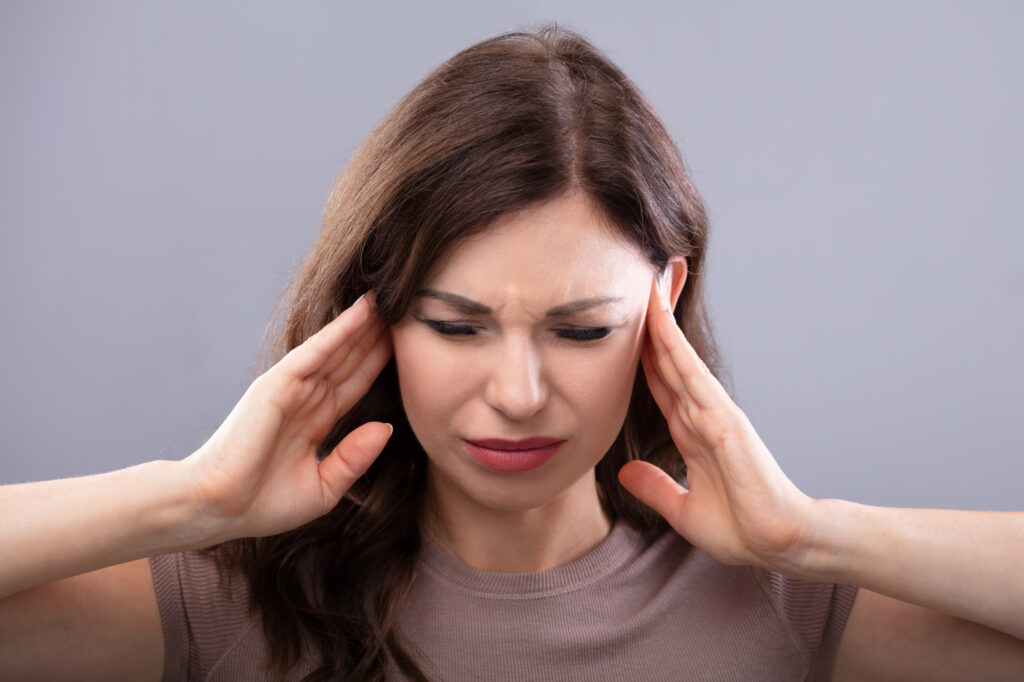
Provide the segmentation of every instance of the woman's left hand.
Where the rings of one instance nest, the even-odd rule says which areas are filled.
[[[668,423],[670,434],[687,466],[687,489],[650,462],[630,461],[620,470],[619,479],[625,488],[664,517],[679,534],[718,561],[733,565],[748,564],[777,569],[798,562],[807,545],[813,499],[803,493],[787,478],[747,418],[690,345],[666,307],[667,301],[653,284],[646,322],[647,331],[641,358],[649,389]]]

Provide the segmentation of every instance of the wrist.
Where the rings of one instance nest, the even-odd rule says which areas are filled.
[[[851,535],[858,516],[857,509],[864,506],[841,499],[814,499],[808,506],[800,531],[791,547],[784,553],[773,558],[766,567],[777,572],[801,579],[822,582],[843,582],[847,569],[845,542]]]
[[[157,553],[198,550],[233,538],[227,530],[225,521],[212,514],[202,504],[196,493],[191,470],[188,460],[153,462],[164,467],[163,480],[167,494],[160,511],[154,518],[156,526],[154,537],[161,538],[162,548]]]

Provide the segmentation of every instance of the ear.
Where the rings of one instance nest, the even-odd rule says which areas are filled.
[[[685,284],[688,273],[688,266],[685,257],[677,256],[669,259],[666,265],[665,280],[671,305],[674,310]]]

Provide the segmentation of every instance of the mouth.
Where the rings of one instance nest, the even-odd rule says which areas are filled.
[[[501,472],[520,472],[538,468],[549,460],[558,450],[565,440],[547,437],[536,437],[514,441],[499,439],[463,440],[464,446],[468,454],[477,462],[489,470]]]
[[[564,439],[543,436],[539,436],[516,440],[508,440],[495,438],[477,439],[466,439],[466,442],[485,448],[496,450],[518,451],[531,450],[545,447],[564,441]]]

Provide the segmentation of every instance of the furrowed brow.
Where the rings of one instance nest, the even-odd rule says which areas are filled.
[[[481,303],[454,293],[433,289],[422,289],[416,292],[416,296],[432,298],[442,301],[464,314],[471,315],[489,315],[493,313],[493,309]],[[592,297],[574,301],[554,307],[545,313],[546,318],[562,317],[574,314],[595,307],[621,301],[622,297]]]

